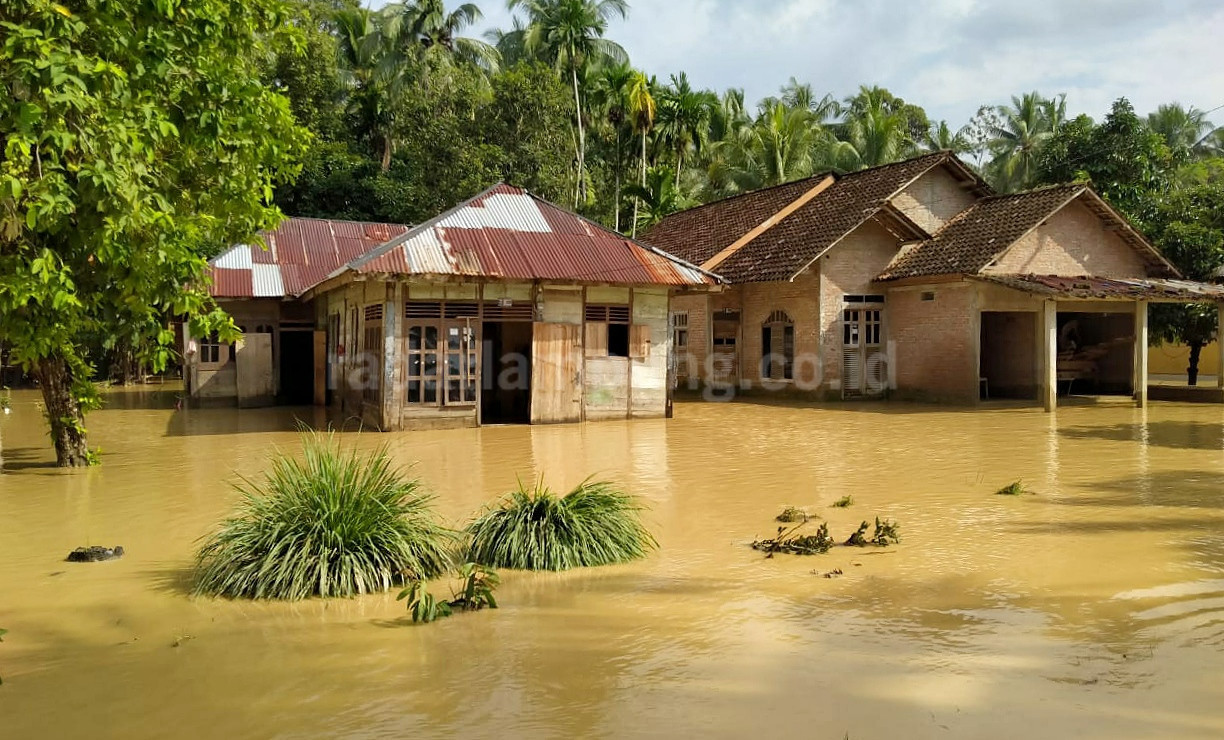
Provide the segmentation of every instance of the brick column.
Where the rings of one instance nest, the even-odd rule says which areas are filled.
[[[1040,388],[1045,412],[1053,412],[1057,405],[1057,300],[1046,300],[1043,305],[1042,318],[1042,330],[1039,335],[1041,365],[1042,369]]]

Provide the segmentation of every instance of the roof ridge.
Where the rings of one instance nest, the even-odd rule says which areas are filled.
[[[700,210],[710,206],[717,205],[752,195],[764,193],[784,187],[793,185],[811,180],[820,179],[830,176],[837,178],[841,177],[832,170],[825,170],[792,180],[725,196],[718,199],[695,205],[673,214],[669,214],[668,217]]]
[[[1043,185],[1016,192],[1008,193],[999,193],[979,198],[973,205],[975,206],[983,202],[1022,197],[1030,195],[1040,194],[1064,189],[1068,190],[1075,189],[1086,189],[1090,187],[1087,183],[1077,182],[1068,182]]]
[[[945,149],[927,153],[891,162],[880,164],[846,173],[841,176],[844,178],[850,178],[869,173],[875,173],[890,168],[902,165],[912,164],[921,160],[929,158],[947,159],[955,156],[954,151]]]

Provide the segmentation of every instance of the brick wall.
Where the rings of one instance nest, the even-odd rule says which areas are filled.
[[[784,311],[793,323],[795,333],[796,385],[812,389],[819,380],[816,364],[797,362],[804,357],[816,357],[819,350],[819,315],[818,310],[819,278],[810,271],[789,282],[754,283],[742,285],[741,343],[741,377],[754,388],[761,384],[762,326],[774,311]]]
[[[820,282],[819,305],[821,336],[820,354],[823,370],[823,386],[825,390],[840,392],[842,369],[842,315],[845,294],[883,294],[883,288],[871,281],[882,272],[898,251],[900,244],[897,238],[874,221],[870,221],[849,234],[829,251],[819,262],[819,278]],[[888,338],[891,306],[885,308],[885,337]]]
[[[976,198],[962,187],[947,168],[939,167],[923,175],[892,199],[891,204],[929,234],[934,234],[949,220],[972,204]]]
[[[1072,276],[1091,275],[1105,277],[1143,277],[1147,275],[1145,262],[1134,249],[1120,238],[1116,231],[1106,230],[1104,221],[1077,200],[1066,206],[1045,223],[1017,242],[986,272],[1002,274],[1031,274]]]
[[[926,287],[895,288],[888,292],[888,337],[894,349],[892,372],[895,376],[898,397],[968,403],[976,400],[978,394],[977,371],[977,306],[975,286],[967,283],[945,283]],[[934,293],[934,300],[923,300],[924,293]]]

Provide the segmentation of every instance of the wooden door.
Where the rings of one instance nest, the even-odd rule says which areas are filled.
[[[879,307],[856,308],[843,309],[843,322],[842,385],[844,398],[882,395],[887,387],[887,369],[883,351],[883,309]]]
[[[273,405],[275,391],[273,377],[272,346],[272,333],[246,333],[235,347],[236,377],[238,405],[243,408]]]
[[[317,406],[326,406],[327,376],[327,331],[317,330],[313,332],[313,371],[314,375],[313,404]]]
[[[531,423],[577,422],[581,420],[582,378],[581,325],[536,322],[533,326],[531,393]]]

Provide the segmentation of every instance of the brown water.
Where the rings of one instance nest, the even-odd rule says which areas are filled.
[[[647,498],[662,550],[642,563],[554,575],[505,573],[500,608],[419,627],[403,624],[403,607],[389,596],[279,604],[192,599],[184,591],[192,549],[236,500],[228,480],[262,471],[270,448],[296,444],[289,410],[173,410],[171,396],[122,393],[89,424],[106,460],[101,468],[68,474],[45,467],[50,458],[33,394],[17,393],[14,414],[0,418],[0,625],[11,630],[0,648],[0,737],[295,737],[458,736],[507,737],[669,736],[861,738],[1224,737],[1224,421],[1220,406],[1156,405],[1144,412],[1121,403],[1060,409],[1056,416],[1018,407],[973,411],[894,405],[810,408],[681,403],[674,420],[347,436],[363,447],[385,442],[438,493],[440,509],[457,523],[523,476],[565,487],[600,472]],[[772,518],[784,504],[811,506],[844,538],[864,517],[889,516],[901,521],[903,544],[881,551],[840,548],[825,556],[764,558],[745,543],[775,530]],[[86,544],[125,545],[127,557],[100,565],[63,563],[69,549]],[[993,490],[1019,477],[1037,493],[1019,498],[995,496]],[[856,499],[849,510],[828,508],[845,493]],[[813,572],[836,568],[846,575],[828,580]]]

